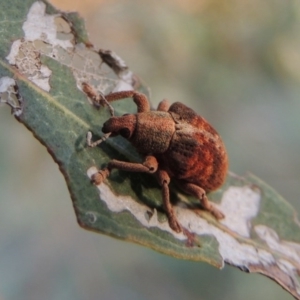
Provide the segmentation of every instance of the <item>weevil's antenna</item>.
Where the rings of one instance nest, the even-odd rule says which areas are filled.
[[[99,101],[98,99],[99,103],[103,102],[101,103],[105,102],[105,103],[108,107],[111,115],[113,118],[114,114],[114,109],[110,103],[108,101],[105,96],[101,91],[99,94],[101,98]]]
[[[101,143],[108,139],[111,134],[111,132],[104,134],[103,137],[98,140],[94,142],[92,142],[92,132],[90,131],[88,131],[86,139],[86,142],[89,147],[95,147]]]

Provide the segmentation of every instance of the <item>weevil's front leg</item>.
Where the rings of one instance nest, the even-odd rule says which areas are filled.
[[[160,185],[162,188],[162,194],[164,209],[167,215],[169,224],[172,229],[178,233],[182,232],[182,228],[179,222],[178,221],[170,201],[170,197],[169,188],[170,178],[167,172],[163,170],[159,170],[157,176],[158,174],[158,181]]]
[[[143,112],[150,111],[150,105],[146,95],[145,95],[134,90],[123,91],[111,93],[107,95],[104,96],[100,94],[97,94],[95,90],[89,85],[90,84],[84,83],[82,84],[83,90],[87,95],[93,102],[95,106],[100,107],[98,106],[107,104],[108,105],[110,109],[112,109],[111,105],[109,103],[114,101],[121,100],[127,98],[133,98],[133,101],[136,103],[138,112]]]
[[[105,96],[98,93],[95,90],[92,86],[85,82],[81,85],[83,90],[89,98],[93,101],[94,105],[98,107],[101,105],[108,105],[109,108],[112,116],[114,115],[114,111],[112,105],[111,107],[110,102],[121,100],[127,98],[132,98],[135,103],[137,107],[137,111],[140,112],[150,111],[150,105],[147,97],[143,94],[133,90],[129,91],[123,91],[119,92],[111,93]]]
[[[158,163],[155,157],[153,156],[147,156],[144,162],[142,163],[133,163],[115,160],[111,160],[108,164],[106,168],[98,171],[97,173],[92,176],[92,182],[96,185],[98,185],[102,183],[109,175],[112,169],[117,169],[125,171],[134,172],[154,173],[157,171],[158,167]]]
[[[217,219],[222,219],[225,217],[223,213],[212,204],[208,199],[206,195],[206,192],[200,187],[194,184],[190,183],[185,183],[179,182],[180,187],[188,194],[197,197],[200,201],[204,209],[208,211]]]
[[[103,94],[97,92],[92,86],[87,83],[83,82],[82,85],[83,92],[92,100],[94,106],[98,108],[102,105],[103,107],[105,103],[109,108],[112,117],[113,115],[114,117],[114,109],[107,100]]]
[[[150,111],[150,105],[146,95],[143,94],[133,90],[128,90],[130,91],[122,91],[108,94],[105,97],[108,102],[110,102],[127,98],[133,98],[133,101],[136,103],[138,112],[145,112]]]

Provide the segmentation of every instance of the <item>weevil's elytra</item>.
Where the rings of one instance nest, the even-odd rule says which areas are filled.
[[[169,184],[171,179],[185,192],[198,198],[204,209],[210,212],[218,219],[224,218],[223,213],[216,208],[207,198],[206,193],[215,190],[223,184],[227,173],[228,165],[228,160],[225,147],[218,133],[209,123],[190,108],[181,103],[177,102],[170,106],[166,100],[161,101],[157,110],[151,111],[147,97],[135,91],[122,91],[105,96],[105,102],[93,97],[97,101],[96,105],[132,97],[137,106],[137,114],[128,114],[118,117],[113,116],[103,124],[102,130],[105,135],[105,139],[109,136],[120,135],[129,140],[139,153],[143,155],[145,159],[143,163],[134,163],[115,160],[110,161],[105,169],[100,170],[91,178],[94,184],[99,185],[108,177],[112,169],[118,169],[127,171],[151,173],[155,175],[162,190],[162,200],[168,219],[170,227],[177,232],[184,230],[179,223],[170,202]],[[104,139],[92,143],[90,135],[87,140],[88,145],[93,147],[103,141]],[[87,90],[85,83],[83,88]]]

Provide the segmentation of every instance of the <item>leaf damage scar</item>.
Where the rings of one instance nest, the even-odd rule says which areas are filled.
[[[0,103],[4,103],[11,107],[11,111],[13,115],[17,116],[17,117],[21,115],[22,111],[22,106],[23,100],[20,94],[19,93],[18,87],[16,81],[12,78],[5,76],[0,78]]]

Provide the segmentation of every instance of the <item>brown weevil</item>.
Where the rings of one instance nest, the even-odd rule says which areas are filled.
[[[225,147],[219,135],[209,123],[190,108],[179,102],[169,105],[167,100],[163,100],[158,106],[157,110],[150,110],[150,106],[146,96],[134,90],[117,92],[102,96],[95,96],[90,86],[84,83],[83,90],[93,101],[96,106],[131,97],[137,106],[137,114],[127,114],[118,117],[113,116],[103,124],[102,132],[106,135],[97,142],[91,143],[91,133],[88,133],[87,144],[92,147],[97,145],[109,136],[120,135],[128,140],[144,158],[144,163],[134,163],[115,160],[108,162],[107,167],[99,171],[92,178],[92,182],[97,185],[101,184],[109,175],[112,169],[117,169],[126,171],[151,173],[156,175],[158,182],[162,189],[162,196],[164,208],[167,215],[170,227],[177,232],[181,232],[183,229],[178,221],[170,201],[169,185],[171,178],[186,193],[198,198],[203,208],[208,211],[217,219],[225,218],[223,213],[219,210],[208,200],[206,193],[214,190],[221,186],[225,179],[228,166],[228,159]]]

